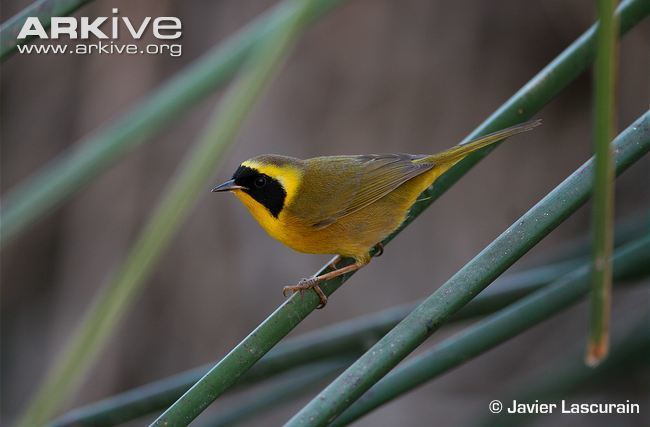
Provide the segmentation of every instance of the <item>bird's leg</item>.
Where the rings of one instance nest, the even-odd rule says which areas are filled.
[[[320,304],[317,308],[323,308],[327,303],[327,297],[319,286],[320,283],[357,270],[364,266],[367,263],[359,262],[355,262],[355,263],[329,272],[321,275],[309,278],[301,279],[298,284],[291,286],[285,286],[283,289],[283,294],[286,298],[289,292],[295,293],[296,292],[301,292],[312,288],[320,298]]]

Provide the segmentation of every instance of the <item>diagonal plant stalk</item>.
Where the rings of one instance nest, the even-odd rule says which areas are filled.
[[[613,164],[613,156],[609,145],[614,135],[615,83],[615,65],[617,22],[615,16],[615,0],[598,0],[599,27],[597,33],[597,51],[595,63],[595,82],[594,86],[595,102],[595,187],[592,211],[593,235],[593,278],[591,298],[591,314],[590,331],[585,360],[588,365],[595,366],[606,357],[608,350],[612,278],[611,254],[613,245],[614,177]]]
[[[439,376],[536,325],[542,321],[578,302],[588,293],[590,286],[590,264],[587,262],[580,268],[568,274],[549,285],[514,303],[506,308],[468,328],[460,333],[443,341],[430,350],[404,363],[372,387],[356,402],[336,419],[330,426],[343,426],[351,423],[374,409]],[[643,274],[650,275],[650,235],[617,249],[614,259],[615,267],[614,272],[616,280],[625,280]]]
[[[532,208],[438,289],[289,421],[286,426],[323,426],[331,422],[439,328],[448,317],[468,302],[581,206],[588,198],[592,189],[593,160],[589,160]],[[616,138],[614,142],[616,157],[616,171],[618,175],[650,150],[650,111],[648,111]]]
[[[586,367],[581,357],[575,352],[570,356],[544,370],[523,378],[512,390],[506,392],[506,397],[499,399],[507,403],[515,399],[521,402],[550,402],[564,398],[569,394],[596,379],[601,382],[603,378],[612,376],[623,377],[633,375],[638,368],[647,367],[650,357],[650,312],[646,312],[639,320],[629,325],[616,325],[612,348],[612,352],[604,362],[596,367]],[[525,425],[534,415],[511,414],[502,412],[500,415],[492,414],[488,417],[483,417],[469,425],[477,427],[501,427]],[[584,355],[584,344],[580,350]]]
[[[296,296],[289,299],[265,320],[160,417],[154,424],[189,423],[213,401],[236,382],[242,375],[319,305],[319,298],[313,293],[305,293],[304,298],[298,301]],[[557,95],[582,72],[593,58],[595,30],[593,26],[542,70],[464,140],[468,141],[485,133],[504,128],[529,118]],[[440,177],[429,189],[423,193],[424,197],[411,208],[409,219],[391,236],[384,243],[388,242],[452,185],[475,164],[495,147],[489,147],[466,158]],[[640,16],[645,17],[650,13],[650,2],[630,2],[623,3],[619,9],[622,31],[632,25]],[[321,288],[329,297],[351,275],[346,275],[323,284]],[[327,272],[326,266],[315,274]]]
[[[307,363],[339,356],[359,356],[408,314],[417,304],[409,303],[376,313],[345,321],[290,339],[274,348],[237,382],[237,387],[249,385]],[[51,425],[59,427],[78,425],[106,426],[125,422],[167,407],[175,401],[205,374],[213,364],[192,369],[136,388],[89,405],[69,411]],[[451,320],[459,321],[494,312],[556,279],[583,264],[586,259],[586,253],[582,260],[571,260],[510,274],[504,277],[454,315]]]
[[[277,30],[285,26],[299,8],[295,3],[282,2],[188,66],[146,99],[128,110],[114,121],[99,129],[81,141],[37,173],[9,192],[4,200],[0,225],[0,245],[4,246],[28,226],[85,185],[133,149],[177,119],[193,105],[205,98],[228,81],[245,62],[255,48]],[[314,0],[314,6],[306,16],[307,22],[315,21],[345,0]],[[646,13],[633,3],[630,8],[624,8],[623,12],[630,15],[629,27],[633,27]]]
[[[221,106],[214,114],[203,134],[179,168],[155,211],[133,246],[123,264],[112,278],[107,287],[99,293],[61,355],[50,369],[18,425],[29,427],[43,424],[50,418],[81,381],[84,375],[103,347],[122,316],[138,294],[147,278],[176,231],[205,187],[205,183],[225,151],[230,146],[247,115],[261,95],[305,23],[305,13],[311,6],[311,2],[301,2],[294,15],[281,28],[258,47],[243,71],[241,77],[224,97]]]
[[[51,17],[69,15],[84,5],[93,0],[37,0],[19,13],[9,19],[0,26],[0,61],[7,59],[9,55],[16,51],[16,45],[21,45],[31,41],[33,37],[28,38],[18,43],[17,37],[23,25],[28,17],[38,17],[43,27],[47,29],[51,23]]]

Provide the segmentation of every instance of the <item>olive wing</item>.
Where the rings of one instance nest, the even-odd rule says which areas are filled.
[[[405,154],[373,154],[369,155],[321,157],[307,160],[306,172],[303,178],[301,193],[292,211],[311,223],[316,228],[324,228],[341,218],[351,214],[378,200],[412,178],[432,168],[432,163],[416,163],[412,162],[425,156]]]

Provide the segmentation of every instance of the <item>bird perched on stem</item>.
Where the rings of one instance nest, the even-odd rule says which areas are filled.
[[[519,133],[528,131],[542,123],[538,120],[504,129],[433,155],[389,154],[351,155],[317,157],[305,160],[279,155],[261,155],[243,162],[228,181],[213,188],[213,192],[230,191],[243,203],[258,222],[271,236],[297,251],[318,254],[333,254],[354,259],[353,264],[338,269],[333,265],[334,270],[318,276],[303,279],[296,285],[284,287],[283,293],[314,289],[321,301],[319,308],[327,304],[327,297],[318,285],[322,282],[359,269],[371,261],[371,249],[382,250],[381,242],[402,224],[410,208],[422,192],[431,185],[445,172],[470,153]]]

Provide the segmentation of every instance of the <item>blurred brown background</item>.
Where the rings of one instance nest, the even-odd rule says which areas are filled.
[[[596,4],[587,0],[528,2],[515,0],[405,1],[353,0],[339,8],[308,30],[248,122],[224,165],[214,175],[189,218],[70,407],[81,404],[220,358],[282,302],[281,287],[313,272],[328,258],[295,253],[268,237],[233,197],[209,193],[210,186],[227,178],[240,161],[260,153],[279,153],[301,157],[378,152],[433,153],[455,144],[592,24]],[[190,144],[194,141],[218,98],[217,93],[119,163],[15,241],[2,253],[2,417],[9,421],[21,409],[98,290],[121,261]],[[397,238],[379,261],[372,263],[334,295],[326,309],[314,312],[294,334],[426,296],[590,156],[591,106],[590,77],[587,73],[539,114],[545,126],[501,146]],[[57,55],[15,55],[2,65],[1,89],[2,191],[7,191],[92,130],[116,116],[275,2],[240,1],[101,0],[84,7],[77,16],[106,16],[116,6],[125,17],[176,15],[183,21],[183,56]],[[584,344],[588,312],[583,304],[365,418],[358,425],[379,426],[428,424],[463,425],[487,413],[487,402],[502,395],[518,379],[542,370]],[[650,22],[645,21],[624,38],[620,47],[619,126],[621,130],[648,108],[650,66],[648,53]],[[617,418],[617,425],[648,425],[650,373],[646,372],[596,385],[580,399],[640,400],[645,417]],[[635,164],[617,183],[617,218],[649,207],[649,158]],[[552,251],[553,246],[587,231],[590,210],[583,208],[542,243],[535,253]],[[650,304],[647,286],[615,294],[614,319],[633,316]],[[249,425],[276,425],[288,419],[313,394],[306,394],[302,402],[286,405]],[[536,420],[537,425],[612,425],[606,418],[549,417]],[[2,3],[3,21],[31,2],[7,0]],[[431,339],[427,346],[453,330],[448,329]]]

